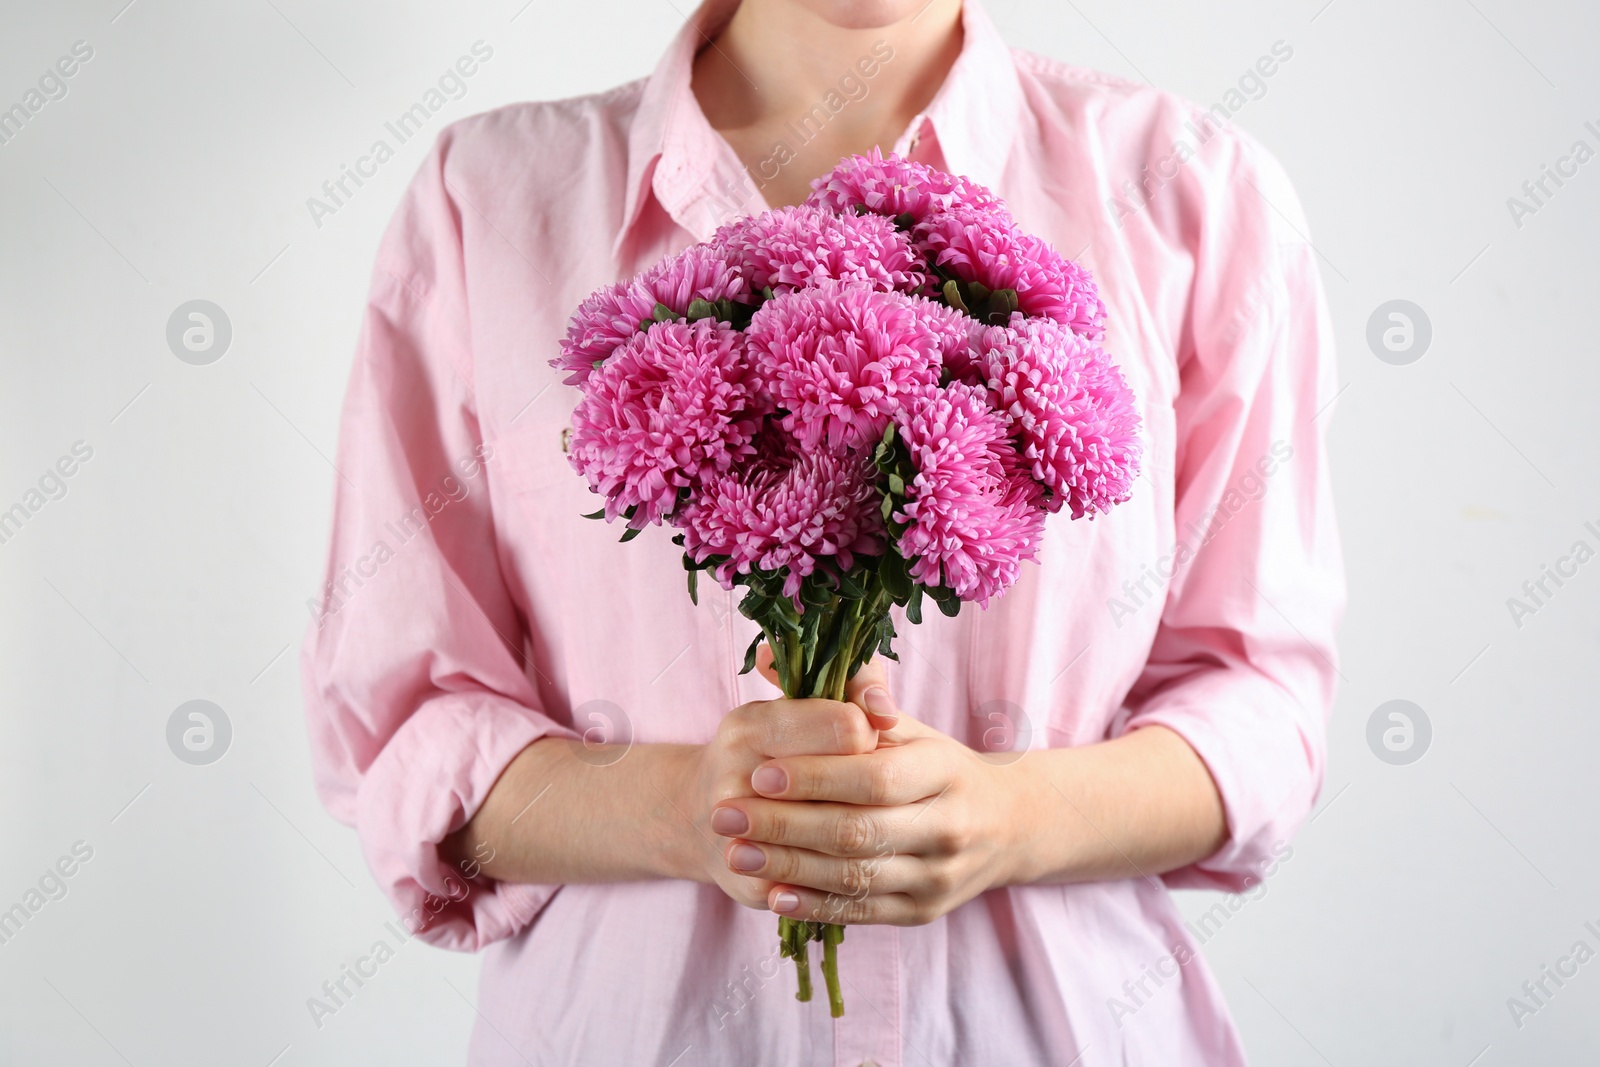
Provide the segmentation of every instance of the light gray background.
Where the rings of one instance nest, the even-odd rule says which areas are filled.
[[[390,911],[367,875],[354,835],[324,814],[312,792],[295,657],[324,556],[338,409],[376,240],[432,134],[448,120],[511,101],[596,91],[646,73],[688,10],[687,0],[363,2],[150,0],[31,4],[7,0],[0,13],[0,106],[10,106],[78,39],[95,55],[0,154],[0,510],[16,502],[80,439],[94,455],[0,552],[0,910],[16,902],[80,839],[94,856],[0,953],[0,1064],[459,1063],[474,1014],[476,961],[411,942],[319,1031],[305,1001],[381,935]],[[1496,0],[1235,0],[1225,3],[993,0],[989,9],[1012,43],[1215,102],[1279,39],[1295,52],[1236,118],[1287,165],[1311,217],[1340,344],[1342,393],[1327,412],[1352,593],[1326,791],[1291,856],[1206,944],[1256,1064],[1574,1064],[1600,1061],[1600,960],[1591,961],[1518,1029],[1505,1002],[1600,922],[1597,679],[1600,561],[1590,562],[1519,630],[1505,602],[1600,520],[1595,309],[1600,160],[1591,161],[1518,229],[1505,201],[1600,122],[1600,15],[1591,3]],[[465,92],[320,229],[304,203],[480,38],[495,50]],[[172,310],[195,298],[216,301],[232,320],[232,348],[208,367],[181,363],[164,341]],[[1425,358],[1404,367],[1382,363],[1366,345],[1368,315],[1393,298],[1425,308],[1435,335]],[[1365,742],[1369,715],[1396,697],[1417,702],[1433,723],[1431,750],[1408,767],[1382,763]],[[180,762],[165,740],[172,710],[193,698],[215,701],[232,721],[232,747],[209,767]],[[1218,899],[1184,894],[1182,908],[1196,916]]]

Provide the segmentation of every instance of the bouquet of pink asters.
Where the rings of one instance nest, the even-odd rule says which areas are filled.
[[[584,393],[574,412],[569,460],[606,503],[591,517],[625,521],[624,542],[654,523],[675,526],[693,599],[699,572],[707,571],[725,588],[746,587],[739,611],[761,627],[743,663],[748,672],[765,640],[785,696],[843,699],[846,681],[875,653],[894,658],[892,606],[919,624],[925,597],[951,617],[969,600],[984,605],[1016,581],[1022,562],[1036,558],[1047,514],[1095,515],[1128,498],[1141,454],[1133,397],[1120,371],[1103,352],[1104,308],[1088,272],[1017,227],[1002,200],[974,182],[878,151],[842,160],[803,204],[733,221],[703,241],[585,299],[573,317],[555,365]],[[835,951],[845,932],[837,923],[779,918],[780,952],[796,961],[800,1001],[811,999],[808,941],[821,941],[832,1016],[843,1015]]]

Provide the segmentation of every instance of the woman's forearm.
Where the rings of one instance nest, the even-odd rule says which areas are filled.
[[[682,806],[681,787],[692,768],[697,746],[656,744],[596,748],[562,738],[546,737],[528,746],[507,767],[475,815],[440,847],[448,858],[473,866],[496,880],[537,884],[597,883],[699,877],[688,853],[698,836]],[[702,840],[701,848],[716,847]]]
[[[879,737],[857,705],[825,700],[779,700],[748,702],[723,714],[713,738],[704,745],[658,744],[595,746],[563,738],[544,738],[528,746],[509,764],[470,821],[444,843],[443,851],[465,871],[504,881],[538,884],[603,883],[663,879],[715,882],[735,899],[752,906],[763,906],[766,885],[729,869],[723,858],[726,843],[713,828],[713,807],[729,798],[752,795],[751,774],[772,755],[844,756],[871,752]]]
[[[699,777],[700,745],[637,744],[627,751],[588,747],[557,737],[530,744],[508,767],[473,818],[441,847],[445,855],[498,880],[539,884],[602,883],[657,879],[708,880],[707,868],[718,869],[724,842],[706,832],[691,783]],[[1060,883],[1159,875],[1212,855],[1225,842],[1227,831],[1222,803],[1207,769],[1186,741],[1165,727],[1152,726],[1094,745],[1031,751],[1013,765],[990,768],[991,782],[1004,788],[989,794],[1007,826],[1003,884]]]
[[[1228,838],[1222,800],[1203,761],[1180,735],[1161,726],[1149,726],[1113,740],[1086,746],[1035,751],[1002,771],[1018,773],[1012,801],[1021,841],[1008,882],[1013,884],[1074,882],[1159,875],[1213,855]]]

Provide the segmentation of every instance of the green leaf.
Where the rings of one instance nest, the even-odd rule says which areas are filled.
[[[956,617],[961,609],[962,601],[957,597],[953,596],[948,599],[938,601],[938,606],[943,614],[949,617]]]
[[[685,317],[692,323],[701,319],[715,317],[718,308],[711,302],[701,298],[696,298],[689,303]]]
[[[679,317],[673,310],[663,303],[657,302],[654,307],[653,312],[653,318],[655,322],[664,322],[678,319]]]
[[[907,212],[899,215],[895,216],[893,221],[898,229],[905,230],[911,229],[915,222],[915,220],[911,213]]]
[[[742,615],[754,621],[761,621],[770,609],[773,603],[772,598],[765,596],[757,590],[753,590],[740,602],[739,610]]]
[[[905,603],[912,591],[913,583],[908,570],[907,561],[896,552],[890,551],[880,558],[879,575],[885,589],[897,603]]]
[[[764,300],[771,300],[774,295],[774,291],[770,286],[762,287],[761,294]]]
[[[803,623],[800,638],[802,662],[798,667],[803,668],[815,662],[820,628],[821,613],[814,612],[807,614]]]
[[[898,472],[890,471],[888,477],[888,481],[890,493],[897,496],[905,496],[906,487],[904,478]]]
[[[913,624],[922,624],[922,604],[924,589],[922,583],[917,583],[914,587],[911,594],[906,603],[906,619]]]
[[[968,289],[970,293],[974,304],[981,304],[987,301],[992,291],[978,281],[968,282]]]
[[[991,323],[997,325],[1006,325],[1010,320],[1011,314],[1018,309],[1018,301],[1015,289],[1008,288],[995,291],[986,303],[987,310],[986,319]]]
[[[952,279],[945,282],[942,288],[942,293],[947,303],[958,311],[970,313],[968,307],[961,297],[958,282]]]
[[[733,303],[731,298],[723,297],[718,300],[715,305],[715,310],[717,317],[725,321],[731,321],[733,318]]]
[[[820,677],[841,650],[843,627],[836,623],[830,627],[827,641],[813,656],[810,664],[811,672]]]
[[[619,543],[626,543],[636,538],[639,534],[643,532],[643,527],[629,527],[619,540]]]
[[[687,584],[690,597],[693,604],[698,605],[698,593],[697,588],[698,570],[692,569],[687,570]]]
[[[752,641],[747,650],[742,667],[738,674],[742,675],[749,673],[755,668],[757,651],[764,638],[764,634],[758,634]]]
[[[873,635],[869,632],[862,641],[850,666],[848,676],[853,677],[872,657],[874,653],[876,642],[870,639]]]
[[[879,629],[877,654],[898,662],[899,657],[892,648],[892,639],[896,636],[892,621],[886,616]]]
[[[898,450],[892,445],[879,444],[875,450],[873,461],[878,470],[887,473],[895,470],[899,465]]]
[[[596,520],[604,518],[605,514],[605,508],[603,507],[594,512],[582,515],[581,517],[587,519]]]
[[[856,579],[852,573],[847,571],[841,571],[838,576],[838,591],[840,596],[849,599],[860,599],[866,596],[866,590]]]
[[[835,597],[832,592],[820,583],[809,577],[802,582],[800,592],[802,602],[811,606],[823,608],[829,607]]]
[[[780,690],[786,697],[798,692],[799,678],[801,667],[792,651],[793,647],[791,642],[783,638],[775,639],[771,632],[766,632],[766,640],[773,656],[773,668],[777,676],[777,683]]]
[[[883,518],[887,523],[890,519],[890,516],[894,509],[894,504],[892,496],[886,494],[882,500],[881,512]]]

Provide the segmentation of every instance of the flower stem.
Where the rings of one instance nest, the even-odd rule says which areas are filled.
[[[844,936],[844,927],[839,924],[823,924],[823,946],[824,954],[822,968],[828,992],[831,1016],[836,1019],[844,1015],[844,1006],[838,971],[836,950]]]
[[[809,931],[809,923],[798,923],[798,932],[796,938],[795,962],[798,980],[797,1000],[808,1003],[812,998],[812,990],[808,951]]]
[[[786,697],[808,696],[843,701],[850,676],[864,649],[864,643],[878,639],[879,623],[891,603],[874,573],[864,576],[868,595],[860,598],[837,597],[827,607],[812,605],[805,610],[822,612],[810,639],[803,642],[798,631],[774,622],[763,626]],[[804,1002],[812,998],[808,942],[817,939],[823,946],[822,967],[832,1018],[845,1014],[836,948],[843,941],[845,929],[841,924],[779,917],[779,933],[783,956],[794,960],[797,976],[797,999]]]

